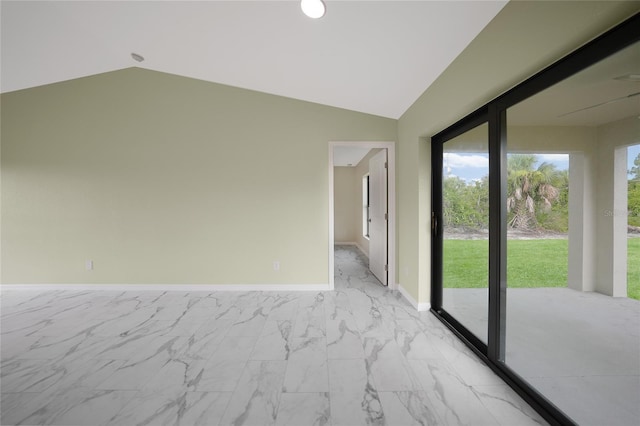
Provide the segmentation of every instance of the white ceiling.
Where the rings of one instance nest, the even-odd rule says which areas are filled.
[[[501,9],[507,1],[327,1],[327,14],[320,20],[311,20],[302,14],[298,1],[43,1],[1,1],[1,92],[7,92],[135,66],[398,119]],[[142,55],[147,59],[140,65],[131,58],[132,51]]]
[[[365,156],[367,155],[371,148],[367,148],[351,146],[337,146],[333,148],[333,161],[334,166],[347,167],[356,167]]]

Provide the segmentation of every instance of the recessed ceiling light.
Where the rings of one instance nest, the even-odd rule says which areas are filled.
[[[640,73],[631,73],[621,76],[613,78],[616,80],[625,81],[627,81],[640,82]]]
[[[131,57],[136,61],[138,62],[142,62],[146,59],[141,55],[136,53],[131,53]]]
[[[325,13],[326,9],[324,2],[321,0],[301,0],[301,8],[304,13],[309,17],[315,19],[323,17]]]

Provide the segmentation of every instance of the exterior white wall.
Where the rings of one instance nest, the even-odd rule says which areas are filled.
[[[614,188],[612,192],[614,196],[613,205],[613,241],[611,253],[612,253],[612,273],[613,279],[605,280],[597,283],[601,286],[598,289],[599,292],[615,297],[627,297],[628,241],[628,186],[627,171],[626,167],[627,163],[627,149],[625,145],[624,147],[617,147],[614,152],[613,173],[613,178]]]
[[[596,224],[596,190],[595,186],[596,180],[596,169],[591,148],[584,152],[570,154],[569,169],[569,205],[568,268],[568,287],[580,291],[596,291],[596,265],[595,261],[596,251],[596,237],[594,232]]]
[[[627,297],[627,159],[627,146],[640,143],[640,121],[635,115],[628,118],[601,126],[597,130],[598,145],[597,150],[598,165],[596,194],[597,212],[595,235],[596,287],[595,291],[615,297]]]
[[[626,297],[626,292],[626,188],[620,184],[620,172],[622,172],[622,178],[626,183],[626,148],[619,149],[604,141],[598,145],[598,154],[599,164],[597,176],[596,200],[597,206],[596,235],[596,291],[612,296]],[[624,286],[624,291],[620,292],[620,286]],[[620,168],[621,164],[624,168]]]

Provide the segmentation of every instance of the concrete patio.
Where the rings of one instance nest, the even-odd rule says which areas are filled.
[[[593,292],[582,292],[566,288],[516,288],[507,290],[507,317],[506,364],[531,384],[580,425],[637,425],[640,421],[640,301],[626,298],[616,298]],[[476,335],[486,341],[487,327],[487,289],[444,289],[443,307]]]

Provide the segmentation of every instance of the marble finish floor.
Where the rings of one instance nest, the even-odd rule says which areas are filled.
[[[386,290],[368,271],[365,258],[353,247],[337,246],[336,251],[336,290],[332,292],[213,292],[3,291],[1,295],[1,425],[340,425],[533,425],[546,423],[429,312],[419,313],[396,292]]]

